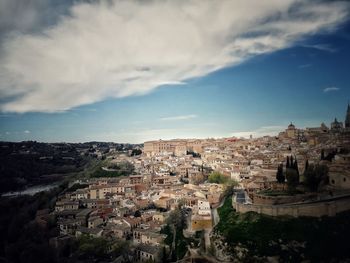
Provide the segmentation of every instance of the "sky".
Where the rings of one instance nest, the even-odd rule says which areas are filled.
[[[350,5],[349,1],[251,0],[214,1],[208,0],[173,1],[71,0],[0,0],[0,140],[7,141],[34,140],[48,142],[70,142],[103,141],[141,143],[148,140],[179,138],[238,137],[275,135],[284,130],[291,121],[299,128],[319,126],[322,121],[329,126],[335,117],[344,122],[348,102],[350,98]]]

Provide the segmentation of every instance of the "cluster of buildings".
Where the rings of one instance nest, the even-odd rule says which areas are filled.
[[[71,235],[78,236],[84,234],[95,236],[115,237],[119,239],[131,240],[135,246],[136,261],[156,260],[164,244],[165,234],[161,234],[162,227],[166,224],[170,211],[175,209],[180,203],[190,211],[188,215],[188,231],[210,230],[213,226],[212,209],[219,205],[224,196],[224,185],[207,183],[207,178],[210,171],[217,171],[230,178],[238,181],[243,192],[238,198],[240,203],[247,204],[254,203],[254,196],[261,190],[276,188],[276,172],[278,166],[286,161],[287,156],[292,156],[298,163],[298,168],[302,175],[307,160],[309,164],[323,162],[329,167],[329,185],[335,189],[350,189],[350,107],[349,105],[345,125],[335,119],[329,128],[323,123],[318,127],[299,129],[291,124],[277,136],[266,136],[259,138],[185,139],[149,141],[144,143],[143,153],[137,156],[123,155],[117,153],[106,156],[115,162],[119,159],[132,163],[135,168],[135,174],[125,177],[91,179],[85,182],[87,187],[64,193],[56,203],[55,209],[61,236]],[[332,161],[321,160],[322,156],[332,155]]]
[[[350,105],[348,105],[344,124],[336,119],[331,123],[330,128],[322,122],[319,127],[309,127],[302,129],[298,128],[292,123],[283,131],[276,136],[267,136],[247,139],[241,138],[202,139],[163,140],[144,142],[144,156],[155,160],[167,158],[164,163],[168,170],[180,175],[191,183],[196,183],[196,173],[200,171],[202,167],[210,168],[240,182],[249,194],[264,189],[271,188],[276,179],[276,171],[279,164],[286,162],[287,156],[292,156],[297,160],[300,174],[304,172],[306,160],[310,163],[319,163],[322,152],[326,156],[330,154],[334,154],[334,160],[330,162],[323,161],[329,168],[330,184],[337,188],[346,188],[350,181],[349,166],[350,132]],[[201,158],[194,158],[178,165],[174,168],[173,164],[168,166],[169,160],[184,157],[193,152],[199,154]]]
[[[67,236],[73,236],[78,237],[83,234],[98,237],[115,238],[119,240],[131,240],[134,248],[133,260],[142,262],[157,260],[165,245],[164,240],[167,236],[161,233],[161,229],[165,226],[171,210],[176,210],[179,204],[188,209],[188,231],[193,233],[199,230],[212,229],[212,223],[211,208],[219,203],[223,195],[223,186],[216,184],[208,184],[194,185],[181,182],[181,175],[170,175],[170,170],[166,170],[163,163],[166,159],[161,158],[147,161],[142,157],[130,157],[139,173],[121,178],[97,178],[78,182],[86,187],[63,193],[55,203],[55,215],[57,219],[57,224],[61,235],[55,239],[57,245],[60,239],[66,240]],[[191,162],[192,157],[188,156],[176,160],[179,162]],[[172,158],[166,162],[175,163]]]

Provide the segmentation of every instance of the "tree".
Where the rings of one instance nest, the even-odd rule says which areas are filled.
[[[131,156],[135,156],[143,154],[141,153],[143,152],[139,149],[133,149],[131,153]]]
[[[305,172],[308,168],[309,167],[309,163],[308,158],[305,163],[305,167],[304,172],[305,174]]]
[[[328,182],[328,167],[324,165],[316,165],[310,164],[304,173],[304,183],[307,188],[311,191],[314,192],[318,191],[319,187],[323,184],[327,184]]]
[[[296,188],[299,183],[299,177],[297,173],[294,169],[288,168],[286,171],[286,176],[288,188],[288,190],[292,192],[296,190]]]
[[[208,178],[208,181],[211,183],[223,184],[227,182],[229,179],[228,177],[220,173],[220,172],[215,171],[211,173]]]
[[[332,161],[337,153],[338,152],[333,150],[332,152],[328,153],[326,157],[325,156],[323,160],[326,160],[332,162]]]
[[[293,165],[293,168],[296,172],[299,178],[300,173],[299,172],[298,165],[296,157]],[[299,179],[298,180],[299,182]]]
[[[82,235],[78,240],[78,251],[79,255],[82,259],[86,258],[84,259],[91,258],[89,259],[98,258],[104,258],[106,257],[108,253],[108,249],[110,245],[108,241],[104,238],[100,237],[96,238],[86,235]]]
[[[323,148],[321,151],[321,160],[324,160],[325,158],[325,153]]]
[[[276,179],[278,183],[284,183],[285,181],[285,177],[283,171],[283,164],[280,164],[278,167],[276,175]]]
[[[136,210],[134,214],[134,217],[141,217],[141,212],[138,210]]]
[[[225,187],[224,194],[226,196],[231,196],[234,192],[235,187],[236,187],[240,184],[237,181],[232,179],[227,179],[229,180],[225,183]]]
[[[162,262],[165,263],[169,262],[168,261],[168,255],[166,249],[165,245],[164,247],[163,245],[163,249],[161,254],[162,258]]]
[[[290,168],[290,163],[289,156],[287,156],[286,167],[286,169]]]
[[[175,229],[185,229],[187,226],[186,216],[186,212],[184,208],[182,208],[181,200],[180,199],[178,207],[176,207],[176,209],[172,211],[167,219],[167,224],[172,225],[173,225],[177,228]]]
[[[163,234],[167,235],[166,236],[165,240],[164,238],[164,243],[170,247],[172,246],[173,239],[174,237],[174,233],[173,233],[171,228],[169,224],[167,224],[161,229],[160,233]]]

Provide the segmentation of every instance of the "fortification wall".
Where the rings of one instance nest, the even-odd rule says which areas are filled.
[[[291,216],[295,217],[304,216],[316,217],[329,216],[334,216],[338,213],[345,211],[350,210],[350,196],[345,196],[347,197],[343,197],[329,201],[321,201],[310,203],[283,205],[270,205],[248,204],[243,204],[235,203],[233,207],[235,208],[237,212],[243,213],[250,212],[255,212],[273,216]]]
[[[254,204],[265,205],[270,205],[287,204],[299,202],[303,202],[303,201],[318,197],[314,194],[301,194],[290,196],[270,196],[259,194],[253,194],[253,196]]]

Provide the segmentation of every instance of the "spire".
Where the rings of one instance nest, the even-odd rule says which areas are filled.
[[[350,128],[350,105],[348,101],[347,113],[346,114],[345,124],[345,128]]]

